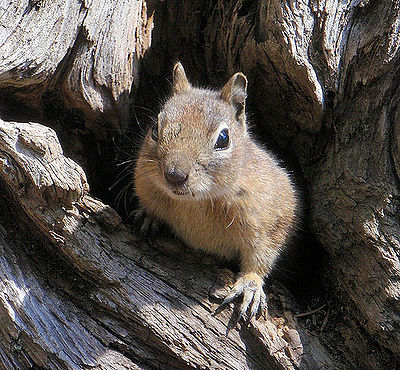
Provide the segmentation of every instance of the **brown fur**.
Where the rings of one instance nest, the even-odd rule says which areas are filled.
[[[148,216],[160,219],[172,227],[176,234],[190,246],[230,259],[239,257],[241,266],[240,278],[235,285],[238,296],[249,284],[262,292],[263,278],[268,275],[272,266],[288,239],[295,223],[297,204],[296,192],[287,173],[270,154],[261,148],[252,140],[247,131],[245,112],[245,103],[247,80],[243,74],[235,74],[220,92],[195,88],[189,84],[182,66],[178,63],[174,69],[174,94],[165,104],[158,117],[158,139],[154,140],[150,131],[146,136],[138,157],[135,173],[135,188],[141,204]],[[188,175],[187,181],[181,186],[173,186],[166,181],[163,173],[172,169],[177,169]],[[231,142],[228,150],[215,151],[214,145],[220,131],[224,127],[228,128]],[[252,312],[262,303],[256,302]],[[248,303],[242,310],[247,310]]]

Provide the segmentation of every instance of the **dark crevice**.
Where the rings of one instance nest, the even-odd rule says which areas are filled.
[[[399,125],[398,120],[400,116],[399,103],[400,102],[399,95],[400,91],[399,87],[400,77],[400,70],[396,68],[392,79],[392,83],[386,95],[385,100],[391,99],[388,109],[388,118],[390,126],[388,132],[386,139],[385,139],[387,143],[386,147],[389,148],[389,157],[390,165],[394,179],[395,179],[398,191],[400,191],[400,148],[397,146],[400,141],[397,134],[396,129],[396,125]],[[400,57],[398,57],[396,64],[400,64]],[[396,162],[396,155],[399,158]],[[398,143],[395,142],[397,137]]]
[[[243,0],[241,3],[240,7],[237,11],[237,15],[240,17],[243,17],[249,15],[252,17],[254,17],[256,13],[257,7],[257,1],[251,0]]]

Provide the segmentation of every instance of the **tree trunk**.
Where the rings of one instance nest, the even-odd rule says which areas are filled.
[[[223,368],[236,369],[395,368],[400,359],[400,287],[399,238],[400,167],[398,113],[400,1],[305,2],[301,1],[132,1],[10,1],[0,6],[0,189],[0,266],[0,360],[4,369],[40,366],[46,368]],[[249,77],[249,112],[262,140],[279,151],[297,173],[305,195],[304,228],[309,224],[312,232],[303,240],[307,246],[314,237],[319,241],[306,265],[323,267],[323,273],[303,291],[324,283],[326,295],[300,300],[301,292],[290,292],[272,278],[265,286],[269,296],[268,317],[228,330],[232,308],[216,316],[212,314],[235,279],[232,270],[217,264],[212,257],[197,254],[166,235],[159,235],[154,242],[144,242],[124,225],[124,220],[107,203],[120,189],[119,199],[131,188],[130,167],[116,180],[119,162],[132,155],[141,130],[134,117],[157,113],[159,101],[168,94],[170,67],[179,58],[193,81],[218,87],[239,69]],[[320,259],[319,247],[327,251],[330,260]],[[300,254],[310,256],[310,251],[300,249]]]

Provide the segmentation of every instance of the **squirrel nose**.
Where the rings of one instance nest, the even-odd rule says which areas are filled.
[[[166,179],[171,185],[176,186],[180,186],[184,184],[187,180],[189,175],[186,173],[175,168],[174,168],[170,170],[165,170],[164,175]]]

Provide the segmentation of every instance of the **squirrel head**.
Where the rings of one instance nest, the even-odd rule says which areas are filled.
[[[193,87],[187,79],[183,66],[178,61],[173,70],[173,94],[166,102],[160,112],[157,120],[145,139],[141,154],[145,156],[146,166],[146,172],[156,186],[163,190],[168,196],[174,199],[187,200],[214,199],[228,196],[239,191],[235,187],[246,160],[246,148],[249,141],[246,122],[245,106],[247,83],[246,77],[241,73],[234,74],[222,89],[218,91]]]

